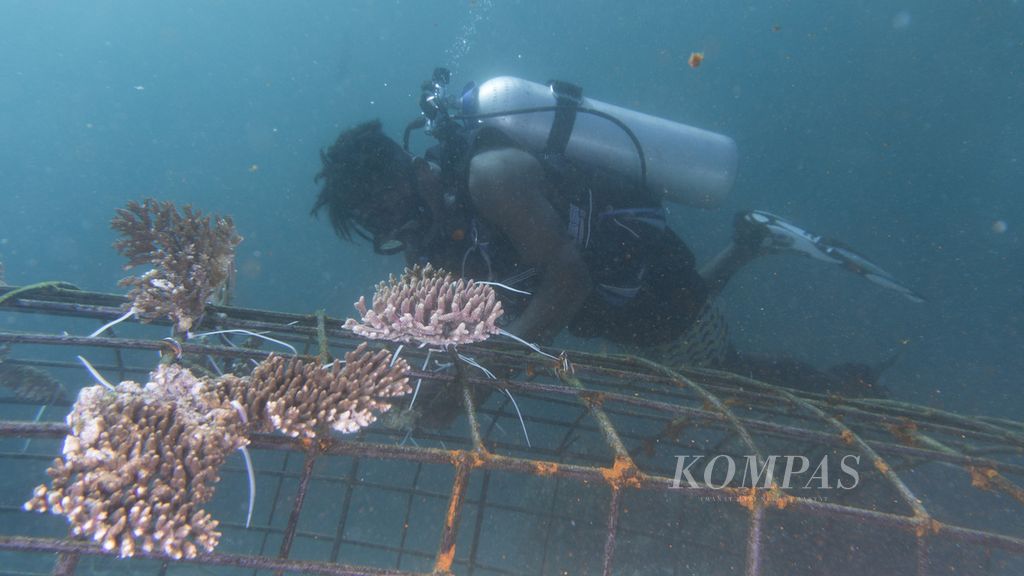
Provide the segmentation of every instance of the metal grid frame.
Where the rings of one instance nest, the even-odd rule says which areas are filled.
[[[1024,492],[1012,478],[1024,477],[1024,423],[990,418],[972,418],[918,406],[882,400],[853,400],[798,392],[727,373],[696,369],[671,370],[636,357],[570,353],[565,363],[553,363],[522,348],[489,343],[460,349],[506,377],[495,380],[476,376],[471,368],[455,360],[453,370],[441,373],[421,369],[410,373],[413,379],[454,392],[461,403],[462,431],[416,432],[419,439],[434,446],[404,445],[402,431],[370,427],[355,438],[333,438],[314,445],[276,435],[256,435],[250,448],[285,454],[280,472],[258,469],[261,477],[278,477],[273,505],[291,502],[283,528],[263,527],[260,553],[209,552],[186,562],[284,573],[333,574],[521,573],[488,563],[477,554],[489,510],[532,515],[544,529],[541,572],[555,569],[547,562],[553,524],[568,519],[558,513],[492,501],[487,488],[493,474],[510,473],[554,483],[554,503],[561,483],[591,486],[604,502],[599,568],[606,575],[623,569],[614,562],[622,541],[624,500],[638,493],[655,493],[671,499],[727,498],[744,519],[740,573],[754,576],[770,572],[765,559],[775,539],[767,533],[780,514],[822,518],[892,531],[914,541],[913,574],[935,574],[933,547],[951,541],[989,557],[997,550],[1024,557],[1024,537],[1009,530],[975,528],[935,517],[926,498],[911,489],[899,469],[910,471],[926,462],[960,469],[976,491],[991,493],[1018,507],[1024,505]],[[644,450],[663,443],[670,449],[682,445],[672,440],[689,430],[721,433],[716,448],[732,444],[762,460],[765,444],[783,442],[825,450],[850,450],[862,456],[907,512],[897,513],[862,504],[829,502],[777,490],[726,488],[671,489],[672,475],[642,463]],[[381,552],[397,556],[394,568],[344,562],[346,524],[353,516],[352,493],[364,484],[357,478],[361,461],[405,462],[417,467],[410,487],[378,486],[407,499],[401,542],[380,545]],[[210,305],[204,321],[207,325],[273,332],[273,336],[305,344],[305,350],[350,350],[359,342],[334,319]],[[44,285],[38,288],[0,287],[0,310],[106,321],[120,315],[123,297]],[[339,481],[346,489],[334,535],[307,533],[313,539],[332,538],[329,559],[297,560],[292,553],[312,481]],[[85,337],[51,333],[0,332],[0,344],[113,349],[116,363],[103,366],[125,378],[152,368],[125,364],[122,351],[166,351],[169,343],[155,338]],[[501,389],[558,409],[563,416],[524,413],[526,425],[561,429],[562,440],[533,448],[500,439],[498,421],[511,417],[507,399],[486,403],[476,398]],[[59,554],[52,574],[75,574],[82,557],[109,555],[95,543],[65,538],[0,535],[0,551]],[[431,555],[407,545],[410,518],[416,498],[445,499],[438,544]],[[61,423],[0,421],[0,439],[61,438],[67,432]],[[249,360],[264,358],[266,351],[187,342],[180,345],[187,357]],[[446,492],[416,488],[424,467],[447,470],[452,476]],[[342,478],[316,473],[318,462],[347,457],[350,471]],[[601,439],[601,451],[573,450],[573,441],[587,435]],[[45,368],[71,368],[71,362],[35,359],[7,360]],[[623,424],[638,419],[659,423],[659,434],[637,432]],[[399,569],[404,557],[430,563],[429,570]],[[138,555],[160,561],[159,574],[167,573],[175,564],[158,554]],[[468,552],[456,557],[456,541],[468,537]],[[425,356],[423,350],[405,350],[411,364]],[[471,526],[461,522],[468,506],[476,509]],[[301,456],[301,470],[289,471],[292,456]],[[474,473],[482,485],[467,497]],[[268,542],[281,535],[276,552],[268,552]],[[296,483],[291,494],[282,494],[286,480]],[[732,553],[711,543],[712,553]],[[658,531],[649,531],[641,537],[658,539]],[[40,464],[56,454],[38,455]],[[18,456],[0,453],[0,461]]]

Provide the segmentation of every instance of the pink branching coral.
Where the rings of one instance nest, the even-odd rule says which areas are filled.
[[[231,219],[218,217],[203,216],[201,212],[185,205],[181,214],[171,202],[160,203],[153,199],[145,199],[142,204],[131,201],[117,213],[110,226],[123,236],[113,245],[129,260],[126,269],[147,264],[154,267],[140,277],[130,275],[119,284],[132,286],[130,294],[135,312],[143,321],[164,317],[170,318],[179,332],[187,332],[202,315],[208,299],[227,283],[234,269],[234,249],[242,239],[236,232]]]
[[[372,309],[367,309],[365,298],[361,297],[355,305],[361,316],[361,321],[349,318],[344,325],[359,336],[407,343],[412,342],[438,346],[456,345],[481,341],[501,331],[495,323],[503,311],[492,287],[486,284],[454,278],[450,273],[432,268],[429,264],[425,268],[415,267],[407,269],[398,281],[392,276],[389,281],[378,284],[373,300]]]
[[[67,419],[71,431],[65,440],[63,455],[48,470],[53,486],[39,485],[24,508],[67,516],[73,534],[92,538],[105,549],[129,558],[138,550],[163,553],[173,558],[194,558],[200,549],[211,551],[219,541],[218,523],[202,507],[213,495],[220,467],[229,452],[248,444],[241,416],[215,392],[215,383],[194,377],[188,370],[175,366],[161,366],[151,376],[151,381],[144,386],[127,380],[111,390],[101,386],[84,387]]]
[[[354,432],[374,422],[378,413],[386,412],[392,406],[385,399],[407,394],[411,391],[406,374],[409,368],[404,358],[392,362],[390,353],[385,350],[370,352],[365,342],[346,355],[344,364],[337,362],[327,367],[303,359],[272,356],[259,364],[248,378],[225,379],[227,394],[246,408],[252,427],[261,431],[277,430],[292,437],[316,438],[326,436],[331,429],[345,433]]]

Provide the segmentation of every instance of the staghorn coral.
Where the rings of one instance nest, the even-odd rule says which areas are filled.
[[[123,236],[113,245],[129,260],[126,269],[148,263],[154,267],[141,276],[131,276],[121,280],[120,285],[131,285],[132,306],[139,318],[146,321],[162,317],[170,318],[179,332],[187,332],[202,315],[208,299],[228,282],[234,268],[234,249],[242,239],[237,233],[230,218],[215,217],[211,226],[211,218],[186,205],[180,214],[171,202],[160,203],[153,199],[145,199],[142,204],[132,201],[118,211],[110,226]]]
[[[328,434],[330,429],[346,433],[354,432],[376,421],[375,413],[387,412],[392,405],[383,399],[407,394],[411,391],[406,374],[409,368],[404,358],[392,362],[390,353],[385,350],[369,351],[366,342],[347,354],[344,365],[337,361],[328,367],[303,359],[272,356],[259,364],[248,378],[227,377],[223,380],[226,399],[237,400],[246,408],[252,426],[259,431],[278,430],[289,436],[313,439]]]
[[[428,265],[424,269],[417,266],[407,269],[398,281],[392,276],[389,281],[378,284],[373,300],[372,309],[367,309],[365,298],[361,297],[355,305],[361,316],[361,321],[349,318],[344,326],[363,337],[401,342],[413,342],[439,346],[455,345],[481,341],[500,331],[496,321],[503,311],[493,289],[489,285],[455,278],[449,273]]]
[[[248,444],[241,416],[216,393],[215,383],[195,378],[188,370],[173,365],[158,367],[144,387],[132,381],[122,382],[112,391],[100,386],[84,387],[67,419],[71,431],[65,440],[63,455],[48,470],[53,486],[39,485],[24,509],[66,515],[74,534],[92,538],[109,551],[116,551],[123,557],[130,557],[139,549],[146,552],[159,551],[173,558],[194,557],[200,548],[210,552],[219,541],[218,523],[201,506],[212,497],[219,469],[228,452]]]

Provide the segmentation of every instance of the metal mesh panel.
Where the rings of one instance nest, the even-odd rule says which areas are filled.
[[[442,350],[431,359],[454,364],[445,370],[426,362],[426,349],[401,350],[422,383],[420,420],[402,418],[403,400],[386,419],[358,433],[313,444],[276,435],[256,435],[250,447],[257,476],[257,505],[251,527],[245,528],[247,480],[240,456],[229,458],[210,509],[224,533],[217,551],[176,563],[153,553],[120,560],[91,542],[71,539],[63,517],[25,512],[21,506],[61,448],[64,418],[79,387],[92,384],[73,356],[85,355],[109,378],[142,380],[168,346],[163,325],[118,325],[118,336],[83,337],[99,324],[119,316],[122,297],[55,287],[17,292],[0,303],[0,344],[10,347],[0,371],[0,495],[0,572],[7,574],[427,574],[866,574],[1016,574],[1024,572],[1024,527],[1021,523],[1024,427],[1020,422],[964,416],[892,401],[843,399],[787,390],[731,374],[693,369],[674,371],[637,358],[571,352],[557,363],[516,345],[484,344],[459,349],[499,376],[494,380]],[[753,456],[800,454],[812,461],[849,454],[860,456],[860,482],[851,490],[811,488],[775,489],[672,487],[679,454]],[[261,331],[314,355],[324,346],[337,357],[359,344],[332,318],[210,306],[205,326]],[[226,340],[183,343],[184,360],[200,371],[239,366],[266,356],[267,350],[232,346]],[[61,383],[67,394],[40,401],[17,386],[27,374]],[[531,442],[528,446],[516,412],[518,406]],[[3,287],[0,298],[17,288]]]

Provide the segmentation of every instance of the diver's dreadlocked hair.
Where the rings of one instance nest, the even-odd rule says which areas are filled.
[[[411,169],[411,163],[400,145],[385,135],[380,120],[373,120],[354,127],[340,134],[336,142],[325,151],[321,150],[322,169],[315,177],[315,182],[325,181],[311,212],[314,217],[326,206],[334,232],[343,239],[350,240],[352,231],[359,231],[356,215],[372,202],[375,188],[384,180]]]

